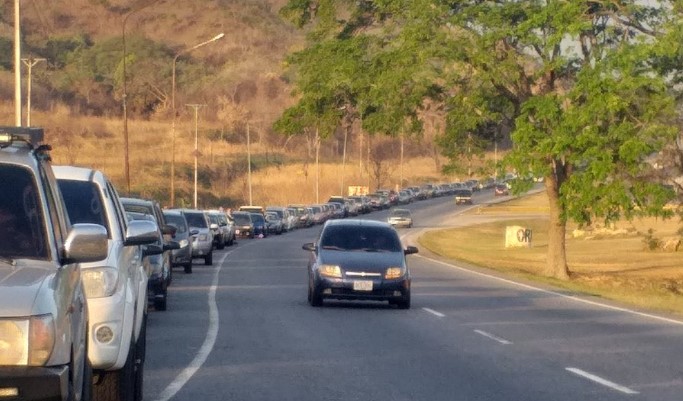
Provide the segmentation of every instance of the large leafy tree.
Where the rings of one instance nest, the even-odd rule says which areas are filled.
[[[312,26],[305,60],[293,63],[310,72],[297,82],[302,97],[328,97],[339,81],[331,80],[327,68],[351,62],[357,67],[346,70],[345,81],[354,84],[343,100],[363,110],[365,128],[375,132],[391,133],[407,128],[420,131],[419,111],[426,98],[441,104],[446,111],[446,129],[439,143],[455,165],[497,132],[510,131],[514,146],[505,161],[523,177],[543,177],[550,202],[550,229],[546,275],[563,279],[568,277],[565,246],[566,227],[570,219],[586,225],[597,219],[610,220],[639,213],[659,214],[670,193],[656,182],[644,179],[652,167],[645,161],[675,137],[673,84],[678,78],[681,1],[656,1],[464,0],[377,0],[373,1],[291,0],[281,13],[300,26]],[[321,52],[315,49],[333,48],[344,42],[346,51]],[[519,181],[519,191],[531,184],[527,181]]]

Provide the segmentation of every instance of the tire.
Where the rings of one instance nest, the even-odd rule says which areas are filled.
[[[154,302],[154,306],[155,310],[160,311],[166,311],[167,309],[167,291],[165,290],[162,297],[156,297],[155,295]]]
[[[402,299],[398,301],[396,301],[396,305],[397,305],[399,309],[403,309],[405,310],[410,309],[411,305],[411,297],[409,291],[406,296]]]
[[[309,302],[311,306],[315,307],[319,307],[323,305],[323,301],[322,296],[318,290],[315,286],[311,287],[309,284]]]
[[[212,251],[204,257],[205,263],[205,265],[212,265]]]
[[[130,390],[136,385],[135,380],[136,373],[135,364],[135,347],[131,338],[127,359],[125,364],[121,369],[113,371],[105,371],[101,373],[101,377],[99,381],[93,388],[93,401],[135,401],[135,392]]]
[[[219,240],[218,244],[217,245],[217,249],[221,250],[225,248],[225,241]]]
[[[192,272],[192,262],[190,262],[183,265],[184,271],[187,274],[191,274]]]
[[[139,337],[135,344],[135,359],[134,392],[134,401],[142,401],[143,397],[144,371],[144,367],[146,355],[146,336],[147,314],[144,315]]]

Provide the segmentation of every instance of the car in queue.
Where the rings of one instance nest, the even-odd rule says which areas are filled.
[[[471,189],[467,188],[459,188],[461,189],[457,189],[454,191],[454,195],[455,203],[458,204],[472,204],[473,202],[472,198],[473,194]]]
[[[191,230],[197,230],[192,246],[192,259],[199,258],[204,259],[205,265],[213,265],[213,250],[214,246],[213,233],[210,227],[209,220],[204,211],[193,209],[181,209],[186,219]]]
[[[255,213],[251,212],[251,218],[253,225],[254,236],[259,238],[263,238],[269,235],[267,224],[265,219],[265,215],[260,213]]]
[[[272,234],[281,235],[285,230],[284,224],[281,217],[277,212],[271,211],[266,211],[265,218],[267,226],[268,232]]]
[[[398,227],[411,228],[413,225],[413,221],[411,211],[407,209],[401,208],[396,208],[391,210],[388,218],[387,222],[394,227]]]
[[[102,225],[71,223],[51,167],[48,149],[43,143],[44,131],[38,128],[0,127],[0,246],[0,392],[2,400],[91,400],[93,373],[88,354],[89,310],[80,264],[105,259],[107,252],[107,232]]]
[[[184,213],[180,210],[162,210],[167,223],[175,228],[175,233],[172,238],[180,245],[178,249],[172,250],[171,257],[171,267],[179,266],[183,268],[185,273],[192,273],[192,252],[195,236],[199,234],[199,231],[195,229],[191,230],[185,217]]]
[[[156,311],[163,311],[167,310],[168,288],[171,282],[171,268],[170,254],[172,250],[179,248],[179,244],[174,241],[165,241],[160,228],[158,234],[158,240],[154,243],[144,246],[143,255],[143,264],[149,276],[148,283],[148,299]],[[126,212],[130,221],[137,220],[147,220],[158,224],[154,216],[149,214],[137,212]]]
[[[255,238],[254,224],[251,212],[241,212],[237,211],[232,213],[232,217],[235,225],[235,230],[237,237],[248,238]]]
[[[146,343],[148,274],[143,263],[143,247],[159,240],[157,224],[151,221],[128,221],[118,193],[112,183],[101,170],[69,166],[52,166],[71,222],[97,224],[106,228],[108,237],[108,254],[101,260],[81,264],[88,303],[89,331],[88,354],[94,370],[93,394],[95,399],[127,400],[140,401],[142,397]]]
[[[206,213],[209,220],[211,229],[214,235],[214,245],[216,249],[224,249],[226,245],[232,245],[234,241],[234,231],[225,213],[218,210],[208,210]]]
[[[409,309],[411,305],[411,277],[406,260],[406,255],[417,253],[418,249],[412,245],[404,249],[396,230],[389,223],[360,219],[328,220],[321,230],[316,242],[303,244],[303,249],[310,252],[308,264],[308,302],[313,306],[322,306],[324,299],[387,301],[401,309]]]

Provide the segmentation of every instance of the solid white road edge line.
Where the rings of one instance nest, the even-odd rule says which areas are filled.
[[[587,372],[580,369],[571,367],[567,367],[566,370],[577,375],[617,391],[627,394],[639,394],[639,392],[620,385]]]
[[[512,342],[499,337],[484,331],[480,330],[475,330],[473,331],[483,336],[493,340],[501,344],[506,345],[510,345],[513,343]]]
[[[191,363],[180,372],[176,377],[162,392],[155,401],[168,401],[180,390],[201,367],[213,349],[217,337],[219,326],[219,316],[216,301],[216,292],[218,285],[218,278],[224,261],[229,254],[234,251],[230,251],[223,255],[215,272],[208,296],[209,316],[209,325],[205,339],[200,349]]]
[[[436,263],[455,268],[464,272],[496,280],[531,290],[553,295],[598,307],[604,308],[627,313],[676,325],[683,325],[683,321],[638,311],[606,304],[585,299],[575,296],[563,294],[558,292],[544,289],[521,283],[511,280],[472,270],[453,264],[441,261],[420,255],[414,255],[417,257],[426,259]]]
[[[429,308],[424,307],[423,310],[440,318],[442,318],[446,316],[442,313],[436,311]]]

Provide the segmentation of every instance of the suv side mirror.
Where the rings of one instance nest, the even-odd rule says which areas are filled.
[[[161,246],[154,244],[149,244],[144,247],[143,253],[143,257],[147,256],[158,255],[163,253],[163,249]]]

